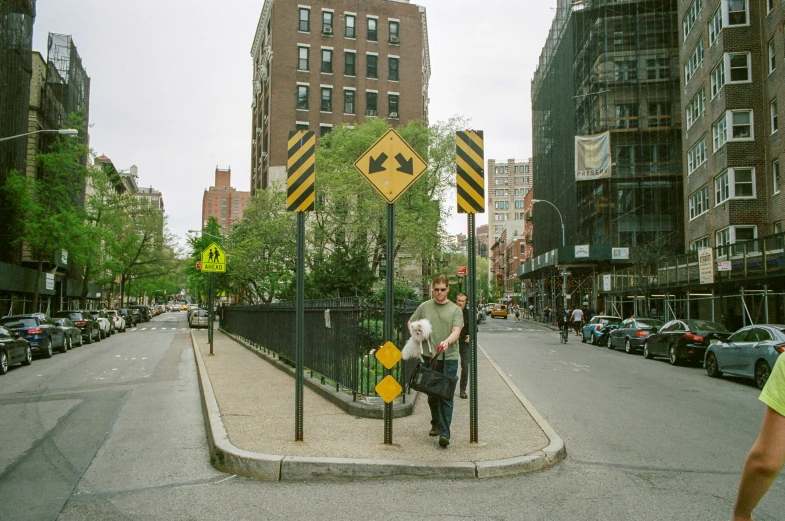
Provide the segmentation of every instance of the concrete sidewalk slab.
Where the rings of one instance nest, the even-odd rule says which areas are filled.
[[[199,371],[212,463],[220,470],[266,480],[297,480],[355,478],[407,475],[457,478],[498,476],[526,472],[549,466],[566,456],[564,443],[493,361],[482,351],[478,354],[479,402],[479,444],[469,444],[469,400],[456,399],[452,425],[451,444],[446,450],[438,447],[437,438],[428,436],[430,413],[424,396],[420,397],[413,415],[395,419],[393,423],[393,445],[383,444],[383,420],[353,417],[308,388],[304,387],[304,442],[294,442],[294,379],[257,354],[256,350],[216,331],[214,339],[214,356],[208,356],[207,332],[201,331],[191,333]]]

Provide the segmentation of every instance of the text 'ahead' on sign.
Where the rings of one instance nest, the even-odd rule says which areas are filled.
[[[366,177],[377,190],[388,202],[392,203],[426,170],[428,165],[406,141],[393,129],[390,129],[355,161],[354,166],[362,175]]]
[[[201,260],[201,272],[217,272],[222,273],[226,272],[226,258],[224,250],[214,242],[202,252],[200,262]]]

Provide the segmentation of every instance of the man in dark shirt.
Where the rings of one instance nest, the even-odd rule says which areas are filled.
[[[468,397],[466,391],[468,382],[470,365],[470,355],[469,318],[469,311],[467,307],[467,295],[463,293],[459,293],[456,298],[456,304],[461,308],[463,315],[463,320],[464,324],[459,337],[460,372],[460,398],[465,399]]]

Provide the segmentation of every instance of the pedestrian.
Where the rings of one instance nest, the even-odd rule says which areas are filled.
[[[546,325],[550,324],[551,311],[549,307],[550,306],[546,306],[543,312],[544,317],[544,321]]]
[[[469,377],[471,355],[470,346],[469,323],[469,311],[466,306],[467,302],[467,296],[463,293],[459,293],[456,298],[456,304],[461,308],[463,317],[464,324],[460,334],[459,341],[460,371],[460,379],[459,383],[461,399],[467,399],[468,395],[466,393]]]
[[[420,305],[410,318],[409,323],[426,317],[430,321],[432,328],[429,345],[423,345],[423,353],[424,363],[429,364],[435,361],[435,369],[454,379],[457,375],[459,360],[459,350],[458,341],[463,325],[463,314],[459,307],[448,299],[449,284],[446,275],[438,275],[433,278],[431,287],[433,297]],[[428,403],[431,414],[431,428],[429,432],[429,436],[439,436],[439,447],[448,447],[450,440],[450,427],[454,403],[453,399],[446,400],[434,395],[428,395]],[[435,351],[441,350],[441,354],[434,361]]]
[[[580,331],[582,323],[583,317],[583,312],[576,304],[576,306],[572,313],[572,319],[575,332],[577,337],[582,334]]]
[[[529,306],[529,317],[530,319],[534,319],[534,306],[535,305],[531,304]]]
[[[514,320],[517,322],[519,322],[521,317],[520,316],[520,309],[516,304],[514,307]]]
[[[758,399],[767,404],[760,432],[745,461],[734,511],[734,521],[743,521],[752,520],[752,512],[760,500],[768,490],[785,464],[785,357],[779,356],[768,380]]]

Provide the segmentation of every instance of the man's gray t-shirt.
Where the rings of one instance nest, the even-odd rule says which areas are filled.
[[[432,326],[432,332],[430,337],[433,352],[431,352],[428,345],[423,344],[423,351],[425,356],[432,356],[438,348],[439,344],[450,336],[453,327],[463,328],[463,318],[461,308],[454,303],[448,300],[443,304],[438,304],[432,299],[422,303],[410,318],[411,322],[425,318],[429,320]],[[445,354],[445,360],[459,360],[459,355],[458,340],[450,345]]]

